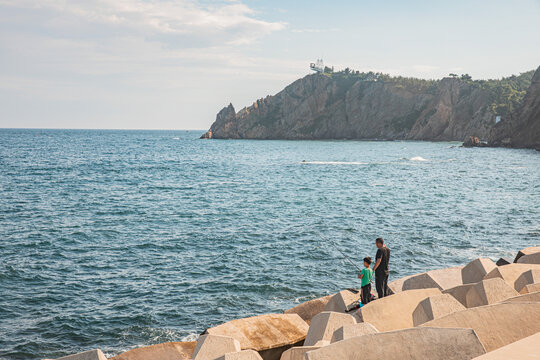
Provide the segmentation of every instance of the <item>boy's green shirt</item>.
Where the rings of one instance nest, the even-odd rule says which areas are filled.
[[[369,284],[371,281],[373,272],[374,271],[369,268],[366,268],[362,269],[361,273],[363,276],[361,280],[361,285],[362,287]]]

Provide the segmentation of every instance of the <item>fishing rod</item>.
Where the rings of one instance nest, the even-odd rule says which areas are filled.
[[[325,241],[329,243],[349,262],[359,271],[361,272],[362,270],[344,253],[330,240],[324,237],[320,234],[318,235]]]

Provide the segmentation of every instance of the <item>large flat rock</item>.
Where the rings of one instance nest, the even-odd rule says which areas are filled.
[[[413,313],[420,302],[427,297],[441,294],[439,289],[432,288],[428,289],[419,289],[406,291],[385,297],[371,302],[359,309],[356,314],[361,322],[367,322],[372,324],[381,332],[401,329],[413,327]]]
[[[463,284],[461,272],[463,268],[462,266],[447,268],[434,270],[411,276],[403,282],[402,291],[417,289],[436,288],[443,290]]]
[[[536,283],[534,284],[530,284],[525,286],[520,292],[520,294],[523,294],[536,292],[540,291],[540,283]]]
[[[520,294],[501,278],[493,278],[478,282],[474,286],[470,288],[466,295],[466,303],[468,308],[493,304],[518,295]]]
[[[474,286],[476,284],[474,283],[469,283],[471,284],[467,284],[461,285],[448,289],[442,291],[443,294],[448,294],[452,296],[457,300],[464,306],[467,307],[466,296],[466,295],[470,288]]]
[[[536,269],[540,269],[540,265],[532,264],[527,264],[515,263],[504,266],[495,268],[486,275],[483,279],[501,278],[507,282],[511,286],[515,289],[515,284],[517,279],[525,272],[529,270]]]
[[[421,301],[413,312],[413,322],[414,326],[417,326],[431,320],[436,319],[457,311],[461,311],[467,309],[462,304],[449,294],[443,294],[439,295],[431,296]]]
[[[514,284],[514,287],[516,291],[521,292],[522,289],[527,285],[531,284],[540,283],[540,269],[531,269],[533,270],[528,270],[522,273],[516,280]]]
[[[313,346],[318,342],[322,340],[330,341],[335,330],[345,325],[349,325],[356,324],[356,321],[354,317],[350,315],[342,313],[324,311],[313,318],[307,335],[305,339],[304,346]]]
[[[199,336],[193,354],[193,360],[213,360],[225,354],[232,352],[240,352],[240,343],[235,339],[229,336],[225,336],[209,334]]]
[[[515,260],[514,258],[514,263],[517,263],[519,259],[523,256],[532,254],[540,252],[540,246],[533,246],[535,247],[530,247],[520,250],[516,255]]]
[[[472,329],[453,329],[425,328],[419,327],[355,337],[334,343],[325,347],[306,353],[306,360],[338,360],[381,359],[391,359],[410,360],[414,359],[447,360],[468,360],[485,353],[484,348]]]
[[[284,314],[297,314],[309,325],[313,316],[314,316],[323,311],[325,306],[333,295],[329,295],[327,296],[311,300],[300,304],[292,308],[285,311]]]
[[[97,349],[92,349],[94,350],[91,350],[59,358],[56,360],[107,360],[105,356],[101,350]]]
[[[506,299],[501,302],[507,303],[528,302],[540,302],[540,291],[537,292],[524,294],[510,298]]]
[[[479,258],[472,261],[468,264],[461,270],[462,274],[462,278],[463,284],[467,284],[474,283],[481,281],[489,272],[496,268],[495,263],[489,259],[485,258]]]
[[[473,308],[458,312],[453,313],[438,319],[432,320],[419,326],[421,327],[469,328],[474,330],[487,351],[492,351],[528,336],[532,335],[540,331],[540,303],[501,303],[497,304]]]
[[[258,351],[264,359],[279,359],[283,351],[292,346],[303,342],[308,332],[309,327],[305,321],[297,314],[267,314],[258,316],[234,320],[206,330],[207,334],[224,335],[231,336],[239,341],[242,349],[252,349]]]
[[[328,311],[345,313],[350,306],[360,300],[360,291],[356,294],[348,290],[343,290],[338,293],[333,295],[324,307],[324,311]]]
[[[237,352],[233,352],[225,354],[222,356],[216,359],[217,360],[262,360],[262,358],[259,354],[259,353],[253,350],[242,350],[244,351]]]
[[[529,360],[536,360],[540,359],[540,332],[512,343],[493,351],[475,358],[474,360],[506,360],[510,359]]]
[[[332,343],[354,337],[371,334],[380,332],[370,323],[362,322],[363,323],[358,323],[351,325],[346,325],[341,327],[334,331],[330,342]]]
[[[192,342],[169,342],[138,348],[122,353],[110,359],[111,360],[145,360],[149,359],[172,360],[186,360],[191,359],[197,342]]]

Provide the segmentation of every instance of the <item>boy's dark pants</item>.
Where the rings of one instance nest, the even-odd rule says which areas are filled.
[[[371,284],[364,285],[366,286],[361,287],[362,292],[361,293],[361,301],[364,305],[370,302],[371,296]]]
[[[388,295],[388,290],[387,286],[388,278],[388,274],[382,273],[383,274],[376,273],[375,275],[375,279],[376,289],[378,294],[378,298],[382,298]]]

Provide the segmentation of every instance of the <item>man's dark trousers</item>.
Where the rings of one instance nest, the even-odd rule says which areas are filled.
[[[388,274],[383,272],[384,273],[376,273],[375,276],[375,281],[376,289],[378,294],[378,298],[382,298],[388,295],[387,285],[388,279]]]

